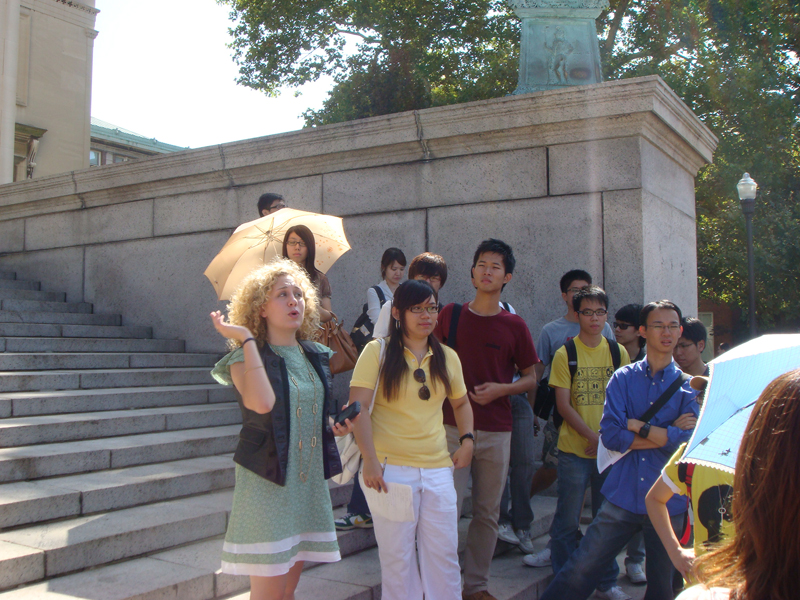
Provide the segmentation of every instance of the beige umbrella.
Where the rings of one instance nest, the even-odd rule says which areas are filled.
[[[314,236],[316,244],[315,255],[315,267],[324,273],[351,247],[344,232],[342,219],[338,217],[285,208],[272,214],[241,225],[237,228],[218,254],[212,261],[204,273],[211,282],[220,300],[228,299],[244,278],[253,270],[269,262],[272,258],[282,255],[282,245],[286,231],[294,225],[304,225],[310,229]]]

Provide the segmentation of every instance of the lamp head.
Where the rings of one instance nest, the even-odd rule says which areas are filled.
[[[755,200],[757,188],[757,183],[750,177],[749,173],[744,173],[742,179],[738,182],[737,187],[739,198],[741,201],[748,200]]]

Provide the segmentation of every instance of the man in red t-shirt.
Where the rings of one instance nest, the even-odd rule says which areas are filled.
[[[475,431],[473,458],[470,470],[473,476],[472,498],[473,518],[468,531],[464,563],[464,600],[490,600],[494,598],[488,591],[489,570],[497,539],[500,504],[509,466],[512,417],[509,395],[526,393],[536,387],[534,366],[539,360],[528,328],[523,319],[502,309],[499,302],[502,289],[511,279],[515,263],[512,248],[500,240],[490,239],[480,244],[473,258],[472,277],[476,292],[474,300],[464,305],[448,304],[440,313],[435,332],[438,338],[455,349],[460,359],[474,417]],[[444,422],[451,454],[460,446],[460,441],[451,407],[444,403]],[[459,515],[469,476],[468,469],[458,469],[454,473]],[[519,369],[521,376],[516,382],[512,380]],[[455,330],[451,332],[451,320],[456,322]]]

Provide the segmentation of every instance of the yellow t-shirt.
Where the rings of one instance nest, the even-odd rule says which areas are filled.
[[[694,520],[694,543],[695,555],[699,556],[709,550],[709,546],[733,535],[735,531],[730,508],[732,496],[734,475],[723,470],[696,464],[691,477],[691,497]],[[689,465],[677,463],[685,450],[686,444],[682,444],[671,458],[662,472],[662,479],[674,493],[687,496],[687,470]],[[725,512],[720,512],[721,507]]]
[[[550,387],[571,388],[571,403],[586,424],[594,431],[599,431],[604,405],[606,385],[614,371],[613,361],[606,338],[602,338],[601,343],[595,348],[589,348],[579,338],[574,337],[578,362],[576,374],[571,386],[567,354],[564,346],[558,349],[553,359],[549,381]],[[564,420],[559,433],[558,450],[574,454],[583,458],[595,458],[587,455],[585,451],[588,441]],[[629,356],[624,346],[620,345],[620,367],[630,363]]]
[[[388,402],[379,384],[371,417],[374,444],[378,459],[382,464],[386,458],[388,464],[424,468],[452,467],[452,461],[448,452],[443,420],[442,405],[446,397],[445,387],[431,380],[430,370],[431,350],[423,358],[421,367],[425,372],[427,385],[432,395],[426,402],[417,396],[422,384],[414,380],[413,373],[419,367],[413,353],[405,349],[405,357],[408,369],[399,389],[398,397]],[[374,390],[378,379],[380,347],[378,340],[374,340],[366,345],[359,358],[353,373],[350,386]],[[459,358],[451,348],[443,346],[453,398],[459,398],[467,394]]]

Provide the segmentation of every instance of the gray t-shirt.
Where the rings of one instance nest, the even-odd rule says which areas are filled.
[[[575,323],[568,321],[565,317],[561,317],[548,323],[543,327],[536,345],[536,350],[539,357],[546,366],[543,377],[549,377],[550,366],[557,350],[565,344],[570,339],[577,336],[580,331],[579,323]],[[613,331],[610,325],[606,322],[602,332],[603,336],[612,341],[616,341]]]

